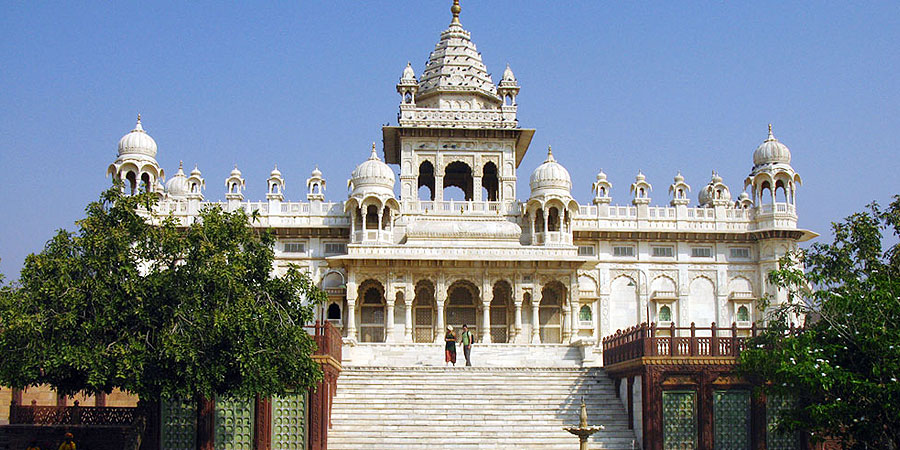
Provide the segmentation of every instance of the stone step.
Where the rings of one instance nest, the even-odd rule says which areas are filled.
[[[606,428],[589,440],[590,449],[633,449],[637,445],[620,400],[615,395],[614,385],[602,369],[588,369],[565,367],[519,368],[507,367],[364,367],[346,366],[339,379],[331,417],[333,426],[328,436],[329,450],[460,449],[519,449],[536,450],[577,448],[578,439],[564,431],[563,427],[577,424],[583,396],[591,424],[602,425]]]

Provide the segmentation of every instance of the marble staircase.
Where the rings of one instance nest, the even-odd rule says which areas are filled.
[[[640,447],[627,424],[627,417],[620,400],[616,398],[613,384],[602,369],[566,367],[525,368],[481,367],[376,367],[346,366],[340,376],[331,418],[333,427],[328,434],[328,450],[454,449],[520,449],[533,450],[578,448],[578,439],[563,430],[564,426],[578,423],[582,395],[585,400],[591,425],[605,425],[605,429],[590,439],[590,449],[626,450]]]
[[[581,367],[585,362],[583,347],[574,345],[546,344],[488,344],[476,343],[472,350],[472,361],[474,366],[485,367]],[[343,365],[390,367],[445,367],[444,344],[378,343],[360,343],[353,345],[343,345]],[[462,347],[457,346],[457,367],[465,364]]]

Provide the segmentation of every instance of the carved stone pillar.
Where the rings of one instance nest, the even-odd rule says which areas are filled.
[[[394,342],[394,331],[395,325],[394,308],[395,300],[389,299],[386,305],[386,327],[385,342]]]
[[[443,179],[444,179],[443,175],[437,175],[437,173],[435,175],[434,197],[435,201],[440,202],[444,200],[443,194],[444,184]],[[438,165],[435,165],[435,173],[437,170]],[[437,206],[434,207],[437,208]]]
[[[445,331],[444,312],[444,308],[446,297],[446,293],[442,291],[436,291],[435,295],[436,309],[437,309],[436,314],[436,326],[437,330],[435,334],[435,342],[443,342],[443,338]]]
[[[490,330],[491,326],[490,313],[490,301],[485,300],[482,304],[482,330],[481,343],[491,343],[491,335]]]
[[[412,336],[413,329],[412,316],[412,307],[413,299],[409,299],[407,295],[404,295],[405,318],[404,341],[409,343],[413,341]]]
[[[531,343],[536,344],[541,343],[540,334],[539,311],[539,302],[532,298],[532,336]]]
[[[560,339],[561,337],[560,343],[570,343],[571,337],[571,327],[570,323],[572,322],[569,311],[570,308],[567,308],[564,304],[561,308],[562,317],[560,330],[561,334]]]
[[[355,312],[356,304],[356,298],[347,297],[347,322],[346,326],[347,332],[347,337],[353,341],[357,341],[357,332]]]
[[[521,298],[517,298],[514,302],[515,311],[514,316],[514,334],[510,340],[510,342],[518,342],[522,329],[522,315],[523,311],[522,307],[523,301]]]

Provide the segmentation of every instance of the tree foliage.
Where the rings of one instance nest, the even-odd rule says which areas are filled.
[[[59,231],[38,254],[28,255],[17,284],[0,291],[0,385],[19,387],[47,384],[64,394],[106,392],[119,388],[143,397],[210,395],[242,396],[283,394],[291,389],[311,386],[322,376],[311,356],[316,344],[302,327],[313,319],[313,306],[325,297],[306,275],[293,267],[280,277],[273,276],[273,233],[253,228],[243,211],[229,213],[216,206],[202,211],[194,225],[179,228],[171,218],[157,218],[152,225],[147,220],[156,198],[151,194],[127,197],[115,186],[86,208],[86,217],[77,222],[78,232]]]
[[[780,417],[780,427],[786,431],[810,431],[814,438],[830,437],[843,440],[847,448],[900,448],[900,286],[900,248],[896,243],[900,233],[900,195],[885,209],[873,202],[866,211],[854,214],[839,223],[833,223],[834,241],[829,244],[815,244],[804,252],[783,259],[778,270],[770,274],[770,281],[788,292],[791,302],[775,310],[768,319],[769,330],[755,341],[752,349],[742,353],[739,368],[746,375],[760,378],[767,393],[793,397],[793,406]],[[805,327],[794,333],[786,333],[789,317],[806,316]]]

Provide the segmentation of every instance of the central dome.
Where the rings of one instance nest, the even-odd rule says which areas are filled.
[[[790,164],[791,156],[789,149],[775,138],[772,131],[772,125],[769,123],[769,132],[768,137],[754,152],[753,158],[754,166],[759,166],[765,164],[779,163]]]
[[[118,144],[118,155],[121,156],[125,154],[135,154],[144,155],[154,159],[157,152],[157,145],[153,138],[148,135],[142,128],[140,115],[138,115],[137,123],[133,130],[121,138]]]
[[[556,162],[552,154],[552,148],[548,148],[548,155],[546,160],[532,172],[530,179],[530,186],[533,196],[538,193],[548,193],[554,191],[563,191],[558,193],[565,195],[570,195],[572,185],[570,176],[567,170],[560,164]]]

